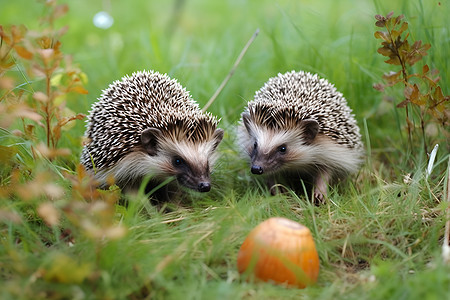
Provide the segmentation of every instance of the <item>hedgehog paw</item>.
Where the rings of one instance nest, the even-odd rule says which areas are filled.
[[[321,190],[315,189],[314,193],[313,194],[313,200],[314,204],[318,206],[324,204],[325,202],[326,192],[325,194],[320,191]]]
[[[322,171],[319,175],[316,180],[313,196],[313,200],[316,205],[320,205],[325,203],[325,201],[327,194],[327,187],[330,177],[331,176],[327,173],[329,172]]]

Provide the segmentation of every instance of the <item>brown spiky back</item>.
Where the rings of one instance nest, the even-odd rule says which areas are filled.
[[[140,145],[141,132],[148,128],[159,128],[165,137],[177,141],[187,140],[193,143],[197,143],[210,140],[217,126],[218,120],[209,113],[203,113],[187,91],[177,81],[157,72],[151,71],[142,71],[125,76],[120,80],[114,82],[104,91],[96,103],[92,107],[88,120],[86,133],[87,143],[83,150],[81,161],[88,169],[93,169],[92,159],[97,169],[110,167],[121,158],[135,149]]]
[[[321,79],[317,75],[302,71],[298,72],[292,71],[269,79],[260,90],[255,93],[254,100],[248,103],[247,110],[255,124],[276,130],[293,129],[303,120],[308,119],[315,119],[319,124],[319,132],[331,138],[338,143],[345,145],[351,148],[362,148],[361,137],[359,130],[351,110],[342,94],[338,92],[334,86],[325,79]]]

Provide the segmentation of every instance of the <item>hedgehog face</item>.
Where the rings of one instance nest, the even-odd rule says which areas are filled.
[[[300,121],[297,127],[282,130],[256,124],[249,113],[245,112],[242,117],[244,129],[248,135],[247,142],[245,148],[251,160],[251,172],[258,175],[274,173],[292,168],[309,168],[313,160],[312,153],[315,146],[314,144],[319,128],[317,121],[311,119]]]
[[[207,192],[211,189],[210,176],[210,170],[215,161],[215,151],[223,137],[223,129],[216,129],[214,133],[209,139],[200,141],[190,141],[185,138],[181,140],[170,138],[160,130],[155,128],[151,128],[144,131],[141,136],[141,140],[143,148],[149,156],[147,159],[152,161],[150,165],[159,167],[159,170],[147,170],[153,174],[159,174],[160,177],[175,177],[180,185],[201,192]]]

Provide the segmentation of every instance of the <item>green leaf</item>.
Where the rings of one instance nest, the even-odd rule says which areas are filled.
[[[13,157],[13,156],[17,154],[18,151],[16,147],[12,146],[6,146],[0,145],[0,163],[5,163],[5,164],[10,161]]]
[[[59,86],[61,82],[61,80],[63,76],[63,74],[62,73],[58,73],[51,77],[51,81],[50,79],[51,86]]]
[[[57,252],[45,268],[44,275],[44,279],[49,282],[56,282],[69,284],[78,284],[87,278],[92,271],[92,268],[90,264],[85,262],[81,263],[69,256],[65,254]]]

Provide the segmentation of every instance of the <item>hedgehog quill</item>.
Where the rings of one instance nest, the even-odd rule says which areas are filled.
[[[326,196],[328,184],[357,171],[362,161],[363,149],[360,132],[351,110],[342,94],[338,92],[334,86],[326,80],[304,71],[297,72],[291,71],[269,79],[260,90],[256,92],[253,100],[249,102],[241,116],[241,121],[238,127],[238,142],[251,160],[251,172],[258,175],[267,174],[269,187],[273,194],[277,193],[276,183],[287,185],[297,191],[303,191],[300,178],[312,186],[314,200],[321,203]]]
[[[177,81],[157,72],[151,71],[141,71],[113,82],[93,105],[88,117],[85,136],[87,140],[81,155],[81,163],[100,183],[100,187],[106,187],[111,179],[125,191],[138,189],[144,178],[149,175],[154,186],[171,177],[175,178],[180,185],[200,192],[207,192],[211,189],[210,172],[216,159],[216,150],[223,137],[223,129],[217,128],[218,120],[209,113],[203,113],[187,91]]]

